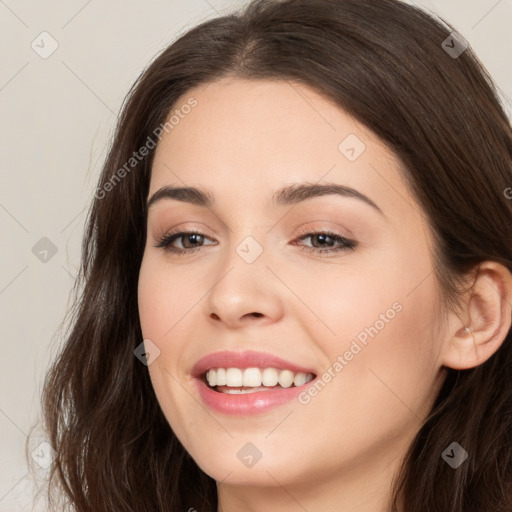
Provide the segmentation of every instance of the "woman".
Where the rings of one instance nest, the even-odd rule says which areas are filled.
[[[300,511],[512,511],[512,201],[512,130],[492,82],[472,52],[452,28],[397,0],[255,0],[244,11],[203,23],[174,42],[141,75],[127,99],[93,202],[84,243],[80,293],[66,344],[48,376],[44,390],[45,421],[55,450],[54,486],[77,511]]]

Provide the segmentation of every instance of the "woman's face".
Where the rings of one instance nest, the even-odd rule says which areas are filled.
[[[190,90],[176,105],[177,112],[156,150],[150,185],[147,240],[139,280],[139,309],[143,335],[150,356],[149,373],[162,410],[180,441],[204,471],[218,481],[233,484],[281,485],[290,488],[364,473],[367,479],[395,466],[427,414],[442,381],[440,338],[436,337],[438,292],[434,279],[427,223],[401,176],[399,162],[392,152],[371,132],[330,101],[305,86],[282,81],[226,79]],[[206,204],[202,195],[170,189],[198,188],[211,202]],[[206,384],[205,373],[212,368],[209,377],[215,388]],[[198,235],[169,237],[187,231]]]

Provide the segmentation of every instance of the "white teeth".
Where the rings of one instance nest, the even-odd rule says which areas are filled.
[[[277,369],[273,368],[265,368],[262,373],[262,384],[265,386],[269,386],[271,387],[277,385],[279,376]]]
[[[226,373],[226,369],[222,368],[220,368],[216,370],[216,385],[221,386],[225,386],[227,383]]]
[[[223,393],[230,394],[248,394],[256,392],[265,391],[271,391],[271,388],[261,387],[259,387],[255,388],[248,389],[234,388],[223,391]]]
[[[226,371],[226,385],[230,387],[241,387],[243,384],[243,377],[242,370],[238,368],[227,368]]]
[[[295,386],[300,386],[305,384],[306,382],[306,374],[301,372],[295,374],[294,380],[293,382]]]
[[[261,373],[259,368],[246,368],[243,373],[243,387],[261,387]]]
[[[217,372],[214,371],[216,370],[209,370],[207,373],[206,377],[208,382],[211,387],[213,387],[217,384],[216,382],[216,378]]]
[[[287,388],[291,386],[293,384],[294,380],[294,374],[292,371],[288,370],[282,370],[279,375],[279,383],[283,388]]]
[[[242,390],[243,391],[253,392],[257,390],[267,390],[278,385],[283,388],[288,388],[293,385],[297,386],[301,386],[313,379],[314,375],[310,373],[299,372],[295,373],[290,370],[282,370],[270,367],[262,369],[254,367],[245,369],[233,368],[219,368],[207,370],[206,379],[210,387],[221,386],[225,386],[233,388],[255,388],[252,390]],[[225,390],[232,394],[237,393],[241,390]]]

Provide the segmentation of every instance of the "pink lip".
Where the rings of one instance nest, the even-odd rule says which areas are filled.
[[[262,368],[271,367],[281,369],[288,369],[294,372],[315,373],[312,369],[306,368],[267,353],[252,351],[239,352],[227,351],[222,351],[207,355],[199,360],[194,366],[191,371],[192,377],[199,377],[208,370],[212,368],[226,368],[233,367],[243,369],[253,367]]]
[[[314,379],[302,386],[287,388],[278,388],[274,390],[257,392],[245,394],[229,394],[217,392],[209,387],[203,378],[203,374],[210,368],[225,368],[234,367],[243,369],[251,367],[265,368],[270,367],[281,369],[288,369],[294,372],[315,373],[312,369],[306,368],[268,354],[252,351],[246,351],[241,353],[226,351],[207,355],[198,361],[190,371],[196,383],[199,394],[204,404],[213,410],[224,414],[244,416],[265,412],[273,408],[291,401],[310,384],[314,382]]]

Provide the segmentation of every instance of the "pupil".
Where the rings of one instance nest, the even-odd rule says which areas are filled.
[[[315,235],[317,238],[321,243],[321,245],[325,245],[326,238],[329,238],[329,235],[321,234]]]
[[[201,238],[201,235],[197,234],[190,234],[187,238],[188,242],[191,242],[192,244],[197,243],[201,240],[194,240],[197,236],[197,238]],[[192,239],[192,243],[191,241]]]

